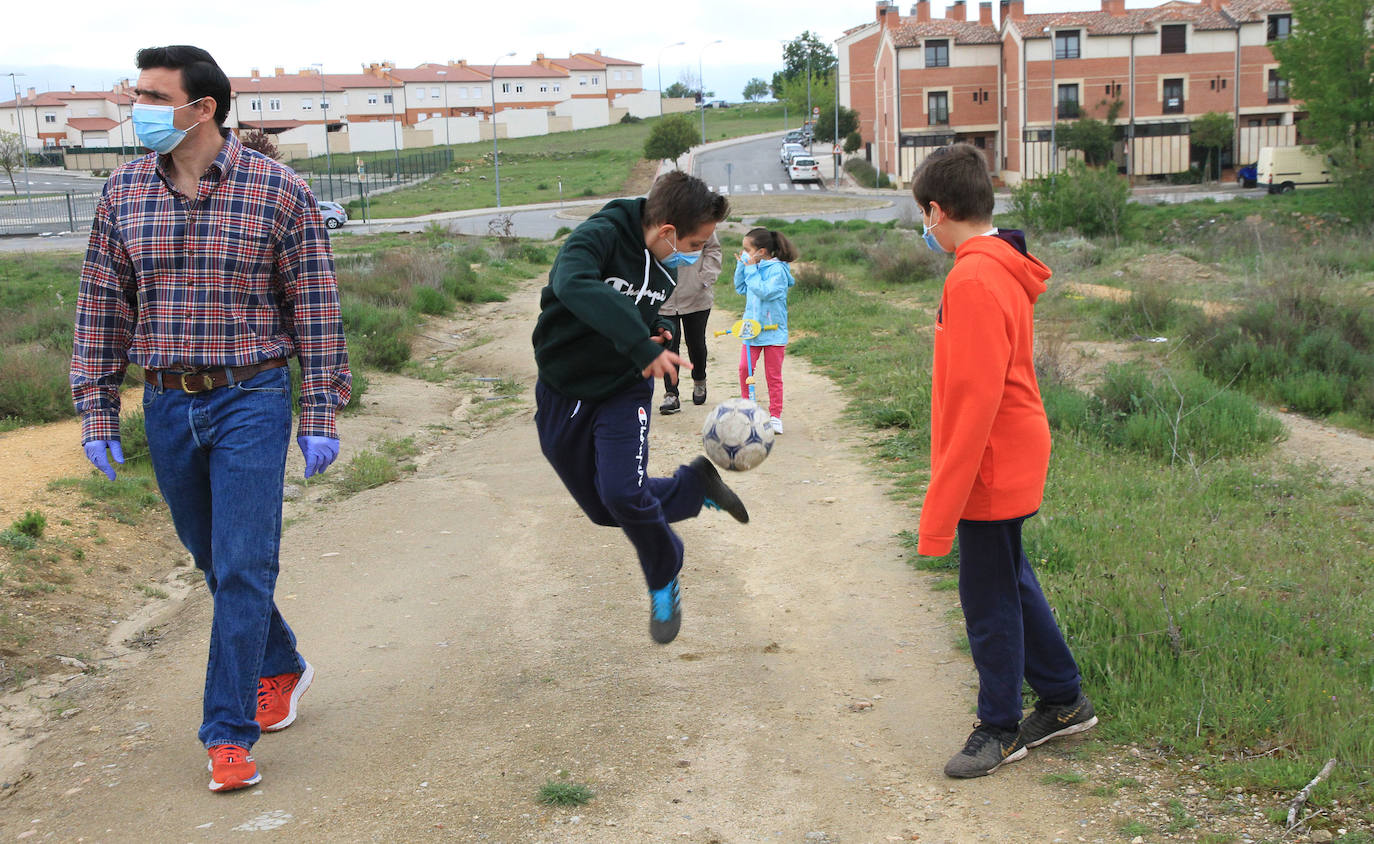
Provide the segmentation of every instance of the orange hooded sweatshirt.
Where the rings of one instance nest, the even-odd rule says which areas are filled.
[[[945,281],[935,326],[931,431],[931,477],[920,516],[918,554],[938,557],[950,552],[959,519],[993,521],[1023,517],[1034,513],[1041,504],[1050,451],[1050,432],[1033,366],[1033,307],[1052,271],[1026,251],[1021,233],[1000,229],[998,234],[970,237],[957,248],[955,263]]]

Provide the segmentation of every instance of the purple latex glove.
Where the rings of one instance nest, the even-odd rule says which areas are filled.
[[[323,473],[338,456],[340,445],[339,439],[313,436],[299,436],[298,443],[306,463],[304,475],[307,479],[316,474]]]
[[[111,465],[109,457],[113,457],[114,461],[122,465],[124,461],[120,440],[94,440],[84,443],[83,448],[88,459],[95,467],[106,475],[109,480],[113,481],[116,477],[115,469]]]

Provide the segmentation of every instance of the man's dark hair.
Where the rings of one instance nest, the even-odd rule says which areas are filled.
[[[644,213],[644,223],[650,227],[665,224],[673,225],[680,236],[688,235],[710,222],[720,223],[728,216],[729,204],[726,198],[712,191],[703,181],[680,171],[672,171],[655,182],[647,197]]]
[[[938,203],[943,212],[953,221],[982,221],[991,220],[994,208],[993,186],[988,170],[988,163],[982,151],[970,144],[959,143],[937,149],[928,156],[917,169],[912,182],[913,196],[923,211],[929,211],[931,201]]]
[[[222,127],[229,111],[231,99],[231,87],[228,78],[209,53],[201,48],[187,45],[173,45],[162,47],[150,47],[139,50],[136,57],[137,68],[141,70],[157,68],[180,69],[182,84],[191,102],[207,96],[215,99],[216,107],[214,116],[216,123]]]

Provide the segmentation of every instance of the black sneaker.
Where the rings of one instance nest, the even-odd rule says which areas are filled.
[[[1005,764],[1020,760],[1026,756],[1028,751],[1017,732],[1000,729],[978,723],[975,727],[962,750],[949,760],[944,770],[946,776],[960,778],[971,778],[989,775]]]
[[[651,603],[650,634],[656,643],[665,644],[672,642],[678,634],[681,622],[681,605],[680,590],[678,578],[674,578],[667,586],[657,590],[650,590]]]
[[[704,382],[696,382],[693,389],[692,400],[694,405],[700,406],[705,403],[707,396],[707,388]]]
[[[1037,701],[1032,713],[1020,723],[1020,739],[1028,747],[1037,747],[1053,739],[1086,731],[1098,723],[1092,702],[1080,691],[1076,700],[1069,705],[1052,705]]]
[[[681,408],[679,397],[676,393],[667,393],[659,409],[661,414],[667,415],[679,412]]]
[[[689,468],[698,474],[704,482],[705,500],[703,505],[714,509],[723,510],[741,523],[746,523],[750,520],[747,510],[738,496],[724,483],[715,467],[707,457],[699,456],[690,461]]]

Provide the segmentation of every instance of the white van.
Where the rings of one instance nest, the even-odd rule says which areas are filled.
[[[1285,147],[1264,147],[1260,149],[1256,170],[1257,186],[1266,187],[1269,193],[1286,193],[1300,187],[1312,187],[1330,184],[1332,180],[1328,158],[1313,146],[1289,146]]]

